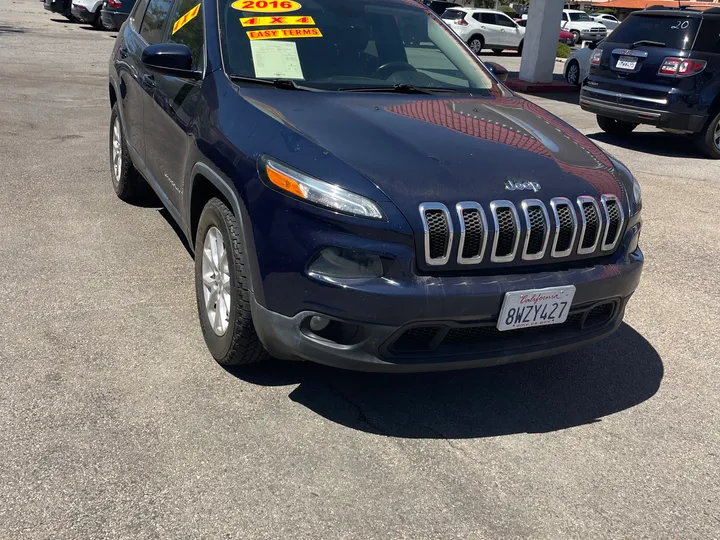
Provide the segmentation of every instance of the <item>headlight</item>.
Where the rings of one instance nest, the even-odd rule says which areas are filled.
[[[376,219],[384,219],[384,214],[376,203],[367,198],[334,185],[309,176],[288,167],[270,158],[264,157],[261,162],[268,180],[277,188],[286,193],[311,203],[343,213],[351,215]]]

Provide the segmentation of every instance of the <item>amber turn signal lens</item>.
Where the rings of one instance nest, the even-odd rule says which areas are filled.
[[[297,181],[282,173],[273,168],[272,165],[268,164],[266,170],[268,179],[275,185],[281,189],[304,199],[307,197],[305,192]]]

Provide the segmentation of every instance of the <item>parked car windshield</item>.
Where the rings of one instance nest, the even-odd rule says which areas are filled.
[[[568,14],[571,21],[586,21],[593,22],[593,20],[590,16],[583,12],[571,12]]]
[[[687,49],[691,47],[696,35],[700,20],[681,17],[674,17],[647,15],[633,14],[614,30],[607,40],[616,43],[631,44],[641,40],[662,43],[668,48],[681,49]]]
[[[449,29],[418,3],[380,0],[218,0],[224,68],[229,75],[267,79],[290,79],[301,82],[302,86],[326,90],[346,90],[404,85],[420,88],[467,92],[486,92],[494,83],[475,56],[463,46]]]

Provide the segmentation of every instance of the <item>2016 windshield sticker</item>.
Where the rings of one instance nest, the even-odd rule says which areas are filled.
[[[243,27],[262,26],[291,25],[314,25],[315,23],[311,16],[271,16],[267,17],[258,17],[240,18],[240,21]]]
[[[251,40],[278,39],[309,38],[319,38],[323,37],[319,29],[315,27],[311,28],[295,28],[271,30],[263,30],[247,31],[248,38]]]
[[[293,0],[236,0],[231,4],[232,8],[242,11],[267,13],[288,12],[296,11],[302,7],[301,4]]]
[[[185,25],[197,16],[200,10],[201,4],[197,4],[174,23],[172,31],[172,34],[174,34],[178,31]]]

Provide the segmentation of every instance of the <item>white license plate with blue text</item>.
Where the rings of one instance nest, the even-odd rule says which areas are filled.
[[[637,58],[630,56],[620,56],[617,62],[616,67],[617,69],[630,70],[634,70],[637,64]]]
[[[575,286],[566,286],[510,292],[506,293],[497,324],[497,329],[501,331],[562,323],[566,321],[575,292]]]

